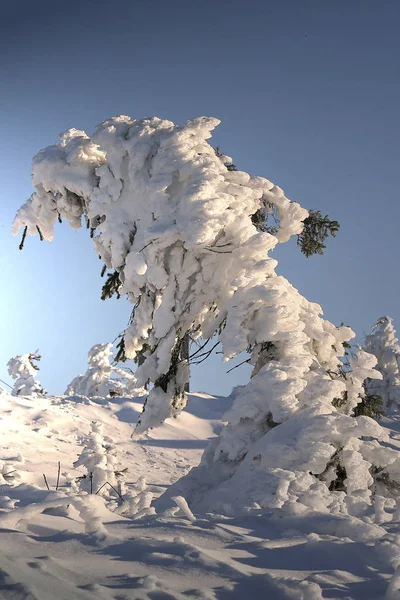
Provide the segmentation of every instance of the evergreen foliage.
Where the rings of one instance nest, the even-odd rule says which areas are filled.
[[[108,274],[106,281],[102,287],[101,298],[103,301],[112,297],[113,297],[115,294],[118,300],[120,298],[119,289],[121,285],[121,281],[120,280],[118,271],[114,270],[113,272]]]
[[[303,222],[304,224],[303,230],[297,237],[297,244],[300,248],[302,253],[307,257],[317,254],[322,255],[326,247],[324,243],[328,236],[336,237],[336,235],[340,227],[338,221],[329,219],[328,215],[323,216],[319,210],[311,209],[308,216]]]
[[[381,396],[374,394],[369,394],[365,393],[360,402],[353,410],[353,415],[356,417],[362,416],[366,416],[371,418],[377,420],[381,419],[386,414],[383,408],[383,402]]]

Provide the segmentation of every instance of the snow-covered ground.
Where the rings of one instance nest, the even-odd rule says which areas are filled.
[[[140,599],[239,599],[247,597],[276,600],[287,598],[316,600],[321,598],[380,599],[394,600],[400,597],[400,577],[392,577],[400,561],[400,529],[395,510],[384,512],[377,507],[376,522],[337,515],[308,514],[295,517],[279,517],[279,513],[252,514],[234,519],[211,514],[191,516],[189,511],[170,512],[134,520],[109,511],[100,496],[72,497],[66,485],[93,421],[102,422],[105,439],[113,442],[121,468],[127,468],[128,490],[141,476],[146,478],[148,491],[157,496],[198,462],[208,439],[218,432],[222,415],[228,407],[226,399],[191,393],[187,411],[147,434],[131,440],[132,428],[142,407],[140,399],[96,399],[56,397],[17,398],[3,392],[0,396],[1,467],[4,474],[14,466],[18,480],[3,479],[0,494],[0,598],[21,600]],[[390,429],[390,445],[400,449],[400,417],[394,416],[383,424]],[[104,525],[90,534],[82,509],[82,497],[92,520],[96,517]],[[60,488],[56,493],[58,461],[61,465]],[[43,473],[52,491],[46,490]]]

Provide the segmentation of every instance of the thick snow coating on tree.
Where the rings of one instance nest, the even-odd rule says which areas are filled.
[[[381,381],[369,380],[366,383],[366,387],[369,394],[375,394],[381,396],[384,407],[388,409],[398,409],[400,406],[400,348],[391,317],[386,316],[379,319],[372,329],[372,332],[366,337],[364,346],[366,351],[374,355],[377,359],[377,370],[381,373],[383,377]]]
[[[88,355],[88,368],[86,374],[78,376],[69,384],[65,393],[67,395],[81,395],[89,397],[94,396],[106,397],[112,395],[116,396],[133,395],[143,395],[146,391],[141,388],[137,388],[136,381],[136,377],[132,374],[116,367],[110,363],[110,359],[113,355],[112,348],[113,344],[109,343],[97,344],[90,349]]]
[[[22,226],[32,235],[38,232],[50,242],[58,214],[75,228],[80,227],[83,214],[94,229],[94,248],[109,269],[117,271],[121,285],[118,293],[127,294],[135,309],[124,337],[126,355],[132,358],[143,352],[146,360],[135,372],[139,383],[154,382],[136,431],[141,432],[180,412],[186,404],[184,386],[189,376],[186,362],[179,357],[184,334],[207,340],[218,334],[225,362],[248,349],[254,369],[250,383],[236,390],[232,407],[225,417],[228,424],[207,449],[201,465],[171,491],[174,496],[182,495],[203,509],[228,512],[253,506],[287,506],[299,511],[306,507],[321,510],[359,511],[371,503],[371,492],[378,486],[373,465],[391,465],[390,477],[400,481],[397,453],[365,438],[385,438],[380,426],[367,417],[352,418],[353,407],[362,399],[364,377],[380,377],[373,367],[377,360],[362,352],[352,366],[354,376],[344,380],[339,369],[344,351],[343,344],[355,336],[349,327],[336,327],[321,317],[321,307],[305,299],[285,278],[275,273],[277,261],[269,255],[276,245],[301,232],[307,211],[284,195],[281,189],[266,179],[227,169],[228,156],[219,156],[207,141],[219,120],[206,117],[194,119],[181,126],[155,118],[134,120],[122,115],[103,122],[90,139],[83,131],[71,129],[62,134],[60,143],[40,151],[33,160],[34,194],[18,212],[13,229],[15,235]],[[280,221],[277,233],[258,232],[251,218],[259,209],[275,207]],[[389,471],[380,469],[380,482],[389,477]]]
[[[15,381],[11,394],[17,396],[31,396],[42,395],[46,393],[39,381],[35,380],[38,369],[33,362],[36,358],[36,354],[27,353],[10,359],[7,365],[9,374]]]
[[[279,241],[285,241],[300,231],[307,212],[296,203],[291,203],[279,188],[263,178],[250,176],[242,172],[230,172],[207,141],[219,120],[204,117],[190,121],[181,127],[157,118],[133,121],[122,115],[100,125],[91,140],[84,132],[71,129],[61,135],[61,142],[40,152],[33,161],[33,181],[36,191],[18,213],[14,225],[14,232],[27,225],[29,234],[37,233],[38,228],[45,239],[52,240],[54,223],[59,213],[74,227],[79,227],[84,213],[96,231],[94,241],[96,250],[108,268],[117,270],[122,284],[120,293],[126,293],[136,306],[135,317],[125,334],[126,356],[133,358],[144,346],[149,347],[147,359],[137,372],[139,386],[149,379],[156,384],[150,394],[141,422],[141,429],[159,424],[168,416],[178,414],[185,404],[183,388],[188,376],[187,364],[170,360],[175,358],[185,333],[190,330],[192,336],[209,338],[226,322],[226,328],[221,338],[225,359],[229,359],[248,347],[264,340],[269,333],[268,322],[274,320],[273,314],[259,331],[259,321],[264,321],[260,310],[267,294],[271,300],[287,294],[287,282],[282,278],[272,277],[276,261],[267,256]],[[257,232],[249,217],[267,202],[277,207],[281,223],[277,236]]]

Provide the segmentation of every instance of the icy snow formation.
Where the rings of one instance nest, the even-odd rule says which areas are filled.
[[[110,357],[113,356],[111,343],[93,345],[88,354],[88,368],[86,374],[78,376],[69,384],[65,393],[67,395],[82,395],[88,397],[96,396],[105,397],[112,395],[122,396],[127,395],[134,396],[143,395],[147,392],[142,388],[137,388],[136,381],[136,377],[132,374],[116,367],[110,364]]]
[[[33,396],[42,395],[46,393],[39,382],[35,379],[38,369],[34,366],[35,354],[26,353],[10,359],[7,365],[9,374],[15,381],[11,394],[17,396]]]
[[[135,372],[140,386],[149,379],[154,383],[136,431],[141,432],[180,412],[186,404],[184,386],[188,377],[187,363],[179,358],[181,343],[187,331],[194,338],[208,339],[218,334],[225,361],[249,349],[254,369],[250,384],[235,391],[232,409],[226,414],[227,426],[206,451],[201,465],[182,482],[184,493],[174,489],[173,496],[181,496],[203,508],[228,512],[247,506],[289,506],[301,512],[302,508],[350,510],[346,495],[358,495],[355,504],[370,505],[373,476],[374,455],[382,467],[396,464],[396,452],[362,439],[366,436],[385,438],[379,426],[367,418],[354,419],[350,413],[363,395],[362,378],[381,376],[373,368],[375,359],[363,352],[352,366],[353,376],[344,381],[339,372],[345,342],[355,336],[350,327],[336,327],[321,317],[321,307],[306,300],[285,278],[274,273],[278,262],[269,255],[276,245],[301,232],[307,211],[284,195],[283,191],[269,180],[226,168],[227,157],[218,155],[207,141],[219,120],[206,117],[196,118],[181,126],[155,118],[135,120],[119,115],[102,123],[90,139],[83,131],[71,129],[62,134],[59,144],[42,150],[33,160],[34,193],[18,212],[13,227],[15,235],[24,226],[30,235],[39,232],[50,242],[58,214],[76,228],[81,226],[82,214],[95,232],[94,247],[108,268],[117,271],[121,285],[118,293],[127,294],[135,309],[124,337],[126,354],[132,358],[144,351],[145,361]],[[276,207],[280,223],[276,234],[258,231],[250,218],[258,209]],[[399,478],[397,466],[391,470],[391,477]]]
[[[365,350],[375,356],[378,362],[376,367],[383,377],[382,381],[369,380],[365,383],[369,394],[375,394],[381,396],[384,406],[388,409],[398,409],[400,406],[400,349],[391,317],[386,316],[379,319],[372,329],[372,332],[365,338]]]

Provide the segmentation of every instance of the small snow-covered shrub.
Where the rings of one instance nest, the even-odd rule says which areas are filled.
[[[39,368],[36,364],[41,358],[37,351],[35,353],[23,354],[10,359],[7,365],[9,374],[15,381],[11,394],[15,396],[32,396],[45,395],[46,391],[42,388],[41,383],[34,379]]]
[[[78,459],[74,464],[74,467],[83,467],[87,473],[77,479],[78,485],[78,490],[91,494],[100,495],[110,501],[115,501],[119,499],[118,490],[118,477],[117,460],[115,448],[104,440],[102,423],[92,422],[91,431],[88,436],[84,447]]]
[[[145,477],[140,477],[133,486],[127,487],[125,480],[120,480],[119,490],[124,500],[121,506],[117,510],[118,513],[131,518],[137,519],[155,514],[155,510],[151,505],[153,498],[153,494],[147,490],[147,485]]]

